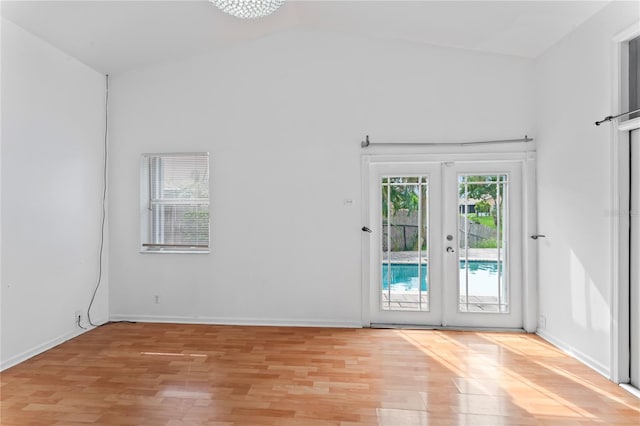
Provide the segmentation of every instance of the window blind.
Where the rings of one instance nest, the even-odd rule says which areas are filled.
[[[148,250],[206,250],[209,245],[209,163],[208,154],[155,154],[146,156],[147,203],[147,236],[142,245]]]

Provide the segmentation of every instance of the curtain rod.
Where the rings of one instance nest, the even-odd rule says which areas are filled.
[[[613,116],[608,116],[601,120],[594,123],[597,126],[605,122],[611,121],[615,119],[624,115],[633,114],[633,113],[640,112],[640,108],[635,110],[629,111]]]
[[[520,139],[492,140],[461,142],[430,142],[426,141],[420,142],[421,141],[413,142],[400,142],[396,143],[392,142],[371,142],[368,134],[366,135],[366,139],[361,142],[361,147],[365,148],[371,145],[379,145],[408,146],[419,145],[442,146],[461,146],[470,145],[507,143],[522,142],[529,142],[535,140],[526,135]]]

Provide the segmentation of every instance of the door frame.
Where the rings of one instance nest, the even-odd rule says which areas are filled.
[[[632,130],[640,128],[640,117],[611,124],[610,137],[611,141],[609,153],[610,175],[610,195],[609,204],[611,215],[609,248],[611,254],[609,259],[611,268],[610,279],[612,283],[610,297],[611,305],[610,314],[610,353],[611,365],[607,375],[614,382],[620,384],[629,383],[630,351],[630,314],[628,302],[630,295],[630,255],[629,220],[630,206],[629,202],[630,192],[630,158],[629,143]],[[613,54],[612,61],[612,111],[628,111],[628,87],[626,82],[628,62],[626,45],[629,41],[640,35],[640,20],[615,35],[611,40]]]
[[[370,209],[370,184],[369,171],[370,165],[383,163],[404,165],[426,163],[467,162],[505,162],[520,163],[522,168],[521,190],[522,194],[522,233],[521,237],[522,245],[522,320],[523,328],[526,332],[534,333],[537,327],[538,305],[537,264],[537,248],[534,240],[529,236],[537,233],[535,159],[535,151],[522,151],[518,152],[455,152],[427,154],[362,154],[361,159],[361,224],[369,227]],[[363,327],[371,327],[370,263],[369,252],[371,248],[370,234],[362,231],[361,258],[361,321]]]

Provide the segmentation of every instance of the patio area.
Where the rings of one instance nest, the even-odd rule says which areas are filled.
[[[469,249],[458,249],[457,252],[460,260],[481,261],[496,261],[499,254],[502,260],[504,260],[505,254],[504,249],[499,251],[494,248],[485,249],[477,248],[471,248]],[[383,252],[382,258],[383,262],[391,261],[393,263],[419,263],[419,251],[394,251],[392,252]],[[427,263],[428,261],[427,253],[423,251],[421,254],[421,263]]]
[[[382,310],[389,311],[429,311],[429,298],[428,291],[424,292],[420,295],[416,293],[398,293],[383,291],[381,292]],[[468,296],[468,304],[464,296],[460,296],[459,312],[490,313],[506,312],[506,306],[504,303],[501,310],[496,296]]]

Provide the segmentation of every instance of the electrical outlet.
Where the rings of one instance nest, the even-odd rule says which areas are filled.
[[[75,312],[74,317],[74,322],[76,325],[77,326],[81,326],[82,319],[82,311],[79,310]]]
[[[545,329],[546,327],[546,318],[544,315],[540,315],[539,319],[538,328],[541,329]]]
[[[155,304],[159,304],[160,302],[159,303],[160,298],[159,300],[159,295],[154,295],[154,302]]]

